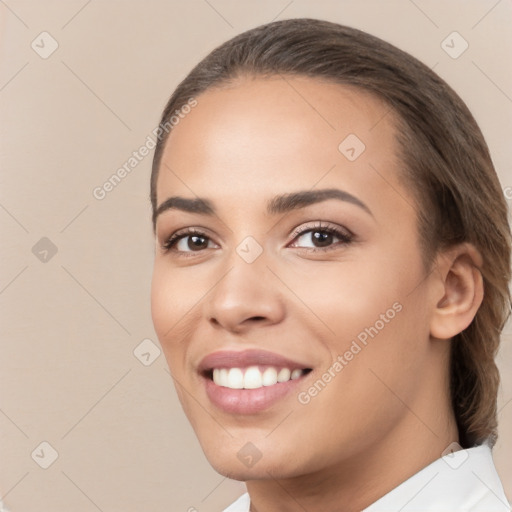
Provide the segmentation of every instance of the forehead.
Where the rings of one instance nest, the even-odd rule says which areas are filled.
[[[312,78],[281,75],[269,77],[243,77],[227,85],[207,90],[196,98],[197,104],[172,130],[163,152],[157,188],[157,205],[171,193],[206,195],[205,191],[221,196],[249,187],[268,195],[278,189],[312,188],[321,180],[322,186],[339,186],[341,179],[346,187],[367,188],[382,186],[382,173],[388,174],[387,179],[394,181],[397,167],[395,132],[392,114],[388,106],[372,95],[360,89]]]

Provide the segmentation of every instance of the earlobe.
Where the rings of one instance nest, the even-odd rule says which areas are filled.
[[[442,297],[434,297],[434,303],[430,327],[431,336],[440,339],[449,339],[460,333],[471,324],[483,300],[483,279],[480,269],[483,263],[481,255],[472,244],[464,243],[451,248],[439,255],[437,261],[438,271],[435,275],[440,282],[443,293]]]

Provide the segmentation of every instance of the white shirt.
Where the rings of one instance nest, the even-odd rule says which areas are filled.
[[[511,512],[511,510],[493,462],[491,449],[487,443],[475,447],[458,451],[438,459],[405,481],[361,512]],[[247,492],[222,512],[250,512],[250,499]]]

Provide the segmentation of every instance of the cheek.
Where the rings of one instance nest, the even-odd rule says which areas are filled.
[[[198,292],[190,279],[185,277],[184,272],[172,272],[163,260],[155,260],[151,289],[151,312],[154,328],[171,368],[171,362],[175,361],[183,344],[179,342],[186,336],[186,328],[189,315],[193,315],[193,307],[198,301]]]
[[[174,330],[174,325],[183,320],[185,316],[201,299],[205,291],[204,279],[198,276],[198,272],[192,266],[185,269],[173,269],[163,257],[159,257],[155,260],[151,287],[151,308],[155,327],[164,333],[169,332],[169,337]]]
[[[307,307],[304,317],[299,322],[311,325],[320,325],[322,334],[319,338],[334,362],[341,355],[347,368],[343,370],[344,378],[354,383],[362,390],[369,386],[369,381],[375,381],[376,377],[370,373],[369,368],[381,371],[393,381],[399,382],[407,377],[402,370],[414,372],[420,362],[428,340],[429,328],[428,316],[422,287],[418,285],[425,276],[419,255],[397,250],[381,251],[369,251],[365,256],[318,268],[311,274],[300,276],[290,276],[297,296],[301,297]],[[399,373],[395,372],[398,367],[402,369]],[[376,385],[382,387],[377,381]]]
[[[166,278],[166,274],[163,270],[162,266],[155,260],[151,288],[151,312],[153,324],[158,337],[161,343],[163,343],[165,333],[172,325],[169,318],[169,312],[173,311],[171,304],[174,299],[174,295],[171,292],[168,279]]]
[[[396,311],[404,299],[403,281],[392,276],[393,270],[389,268],[373,267],[367,262],[353,261],[330,264],[304,275],[290,275],[286,282],[293,282],[293,289],[306,307],[306,319],[321,321],[326,329],[326,336],[339,341],[334,342],[341,349],[345,343],[377,322],[378,329],[382,330],[382,321],[386,326],[395,319]]]
[[[338,361],[335,367],[330,361],[324,369],[325,373],[320,377],[327,385],[319,384],[316,389],[305,389],[304,401],[311,399],[310,411],[325,421],[326,415],[335,422],[342,418],[348,429],[359,429],[369,417],[378,418],[384,428],[391,427],[403,410],[403,406],[393,393],[398,393],[406,403],[414,397],[427,355],[429,332],[427,315],[421,288],[410,294],[412,287],[405,275],[402,279],[389,268],[387,272],[375,273],[340,273],[323,286],[320,279],[310,281],[311,295],[320,297],[313,307],[333,333],[323,339],[333,362]],[[336,377],[329,376],[329,368]],[[416,280],[411,273],[411,283]]]
[[[414,304],[396,304],[394,308],[382,309],[376,304],[373,310],[362,309],[357,311],[355,305],[352,314],[333,316],[331,321],[337,335],[325,340],[332,358],[317,376],[317,380],[300,390],[298,412],[303,413],[301,431],[322,432],[329,441],[324,441],[336,454],[339,446],[345,446],[348,451],[361,449],[364,445],[369,446],[391,431],[408,412],[403,403],[413,403],[420,387],[425,357],[425,346],[416,339],[415,325],[419,311]],[[379,317],[382,310],[385,320]]]

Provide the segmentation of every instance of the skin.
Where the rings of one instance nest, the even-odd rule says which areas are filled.
[[[172,196],[209,198],[218,213],[212,216],[170,209],[157,217],[155,258],[151,301],[153,321],[185,412],[211,465],[221,474],[247,482],[252,510],[266,512],[298,510],[321,511],[362,510],[438,457],[458,436],[448,391],[450,338],[470,324],[482,300],[482,279],[477,267],[480,255],[467,243],[438,254],[431,270],[423,267],[413,194],[401,183],[392,116],[388,107],[363,91],[310,78],[277,76],[269,78],[244,77],[227,86],[206,91],[196,98],[199,103],[173,130],[166,144],[157,185],[157,205]],[[204,356],[218,350],[265,349],[308,364],[313,371],[303,378],[297,391],[307,391],[362,332],[398,302],[402,309],[308,404],[300,404],[295,391],[264,412],[248,415],[227,414],[210,403],[196,366]],[[303,190],[332,188],[347,191],[365,204],[371,213],[353,203],[331,199],[283,214],[267,215],[266,204],[273,196]],[[197,251],[186,237],[173,252],[161,249],[169,235],[188,227],[198,228],[207,236],[205,247]],[[354,238],[347,244],[334,237],[327,250],[316,246],[312,234],[320,223],[350,231]],[[349,161],[337,148],[348,134],[356,134],[367,148],[354,162]],[[245,262],[235,250],[248,235],[256,239],[264,252],[252,263]],[[236,455],[247,442],[255,444],[262,458],[250,468],[245,466]],[[292,236],[297,226],[306,229],[302,235]]]

